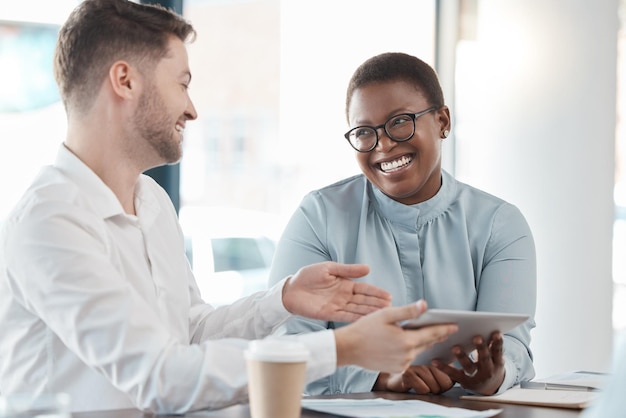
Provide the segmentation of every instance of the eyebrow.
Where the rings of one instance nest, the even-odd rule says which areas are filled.
[[[389,119],[402,114],[412,114],[417,113],[419,112],[414,112],[411,110],[407,110],[404,108],[399,108],[401,109],[397,109],[390,113],[390,115],[386,118],[385,122],[389,121]],[[373,122],[369,122],[361,120],[360,119],[354,127],[370,126],[370,127],[375,125]],[[401,110],[404,109],[406,110]]]

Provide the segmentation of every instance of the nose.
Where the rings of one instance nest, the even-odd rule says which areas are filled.
[[[187,108],[186,108],[184,113],[188,121],[189,120],[193,120],[197,119],[197,113],[194,105],[191,99],[188,100]]]
[[[397,142],[392,140],[388,135],[384,128],[385,127],[382,127],[378,129],[378,142],[375,148],[376,149],[383,152],[394,147],[397,143]]]

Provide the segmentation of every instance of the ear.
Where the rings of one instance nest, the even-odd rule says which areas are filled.
[[[445,139],[451,130],[451,121],[449,108],[445,104],[437,113],[438,117],[438,121],[440,126],[440,138]]]
[[[123,99],[131,99],[139,94],[140,80],[140,75],[138,71],[126,61],[117,61],[110,67],[109,74],[109,81],[114,94]]]

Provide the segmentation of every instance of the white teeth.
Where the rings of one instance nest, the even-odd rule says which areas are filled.
[[[175,127],[178,132],[183,133],[184,131],[184,127],[183,127],[180,125],[176,125],[176,127]]]
[[[394,161],[380,163],[381,170],[385,172],[393,171],[409,164],[412,160],[413,159],[406,156],[404,156]]]

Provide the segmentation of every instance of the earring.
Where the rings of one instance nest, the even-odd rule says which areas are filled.
[[[443,134],[443,138],[447,138],[449,134],[449,131],[448,130],[444,130]]]

